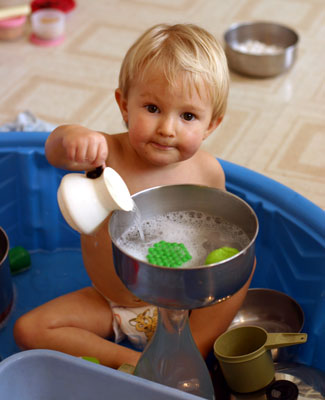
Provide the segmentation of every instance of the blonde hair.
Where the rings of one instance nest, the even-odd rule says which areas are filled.
[[[178,24],[174,25],[158,24],[143,33],[127,52],[122,64],[119,77],[119,88],[125,98],[132,84],[145,78],[151,70],[161,71],[170,84],[174,85],[182,72],[186,84],[192,82],[199,94],[203,82],[211,100],[213,108],[212,120],[224,116],[226,108],[229,86],[229,76],[226,58],[222,47],[213,36],[205,30],[193,24]]]

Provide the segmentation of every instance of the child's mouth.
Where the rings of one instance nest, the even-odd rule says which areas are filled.
[[[166,151],[174,149],[174,146],[171,146],[163,144],[156,142],[151,142],[151,145],[155,148],[161,150]]]

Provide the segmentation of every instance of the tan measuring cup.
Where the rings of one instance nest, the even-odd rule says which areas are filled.
[[[214,343],[214,353],[219,362],[224,377],[230,389],[236,392],[243,393],[253,392],[261,389],[268,385],[274,378],[275,374],[275,370],[270,350],[271,349],[304,343],[307,341],[307,333],[268,333],[265,329],[255,326],[242,326],[228,331],[221,335]]]

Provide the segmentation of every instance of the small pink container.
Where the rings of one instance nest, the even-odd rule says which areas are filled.
[[[21,16],[19,17],[12,18],[1,20],[0,21],[0,40],[14,40],[22,36],[24,32],[25,28],[26,20],[26,16]]]

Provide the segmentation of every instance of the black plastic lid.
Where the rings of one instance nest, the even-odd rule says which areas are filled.
[[[278,380],[271,384],[266,390],[266,394],[267,400],[296,400],[298,397],[299,392],[298,388],[296,384],[290,381],[286,380]]]
[[[93,170],[88,171],[86,174],[87,178],[94,179],[98,178],[100,175],[101,177],[101,175],[103,171],[103,167],[101,166],[98,167]]]

